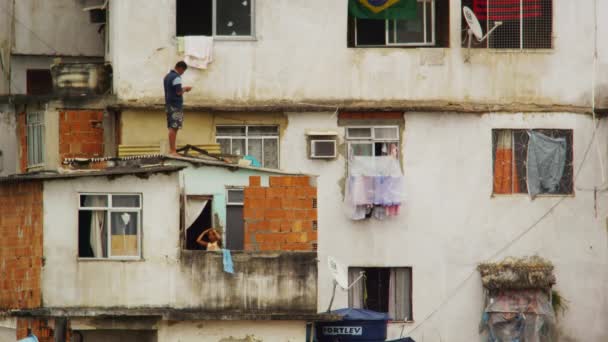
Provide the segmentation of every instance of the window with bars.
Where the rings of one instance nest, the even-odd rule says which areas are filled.
[[[271,168],[279,168],[279,126],[216,126],[216,142],[220,145],[222,153],[231,155],[242,156],[248,155],[254,158],[262,167]]]
[[[528,182],[527,177],[528,173],[527,164],[527,160],[529,137],[527,130],[519,129],[496,129],[492,131],[493,147],[493,194],[528,194]],[[566,145],[566,153],[564,171],[555,190],[542,189],[541,193],[546,194],[560,194],[564,195],[573,193],[573,134],[572,130],[549,129],[535,129],[534,131],[539,132],[551,138],[561,138],[565,139]]]
[[[489,37],[486,41],[479,43],[474,39],[472,43],[474,47],[501,49],[549,49],[553,47],[552,33],[553,29],[553,0],[462,0],[462,5],[471,8],[479,20],[485,35],[498,21],[503,23]],[[463,17],[463,27],[467,26]],[[465,43],[465,37],[462,42]]]
[[[398,159],[399,137],[399,126],[375,126],[371,127],[346,127],[346,137],[349,149],[349,157],[358,156],[393,156]]]
[[[373,47],[377,46],[396,47],[413,47],[428,46],[447,47],[449,42],[449,6],[448,1],[440,0],[417,0],[417,11],[416,18],[412,19],[386,20],[357,18],[351,15],[349,17],[349,46],[354,47]]]
[[[142,201],[141,194],[101,194],[90,193],[79,195],[78,238],[79,258],[112,259],[139,259],[141,255],[141,249]]]
[[[40,166],[44,165],[44,155],[45,151],[44,136],[44,117],[43,113],[37,112],[27,113],[26,120],[27,133],[26,131],[27,156],[28,168]]]

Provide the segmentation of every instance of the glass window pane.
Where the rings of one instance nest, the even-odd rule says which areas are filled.
[[[251,5],[251,0],[217,0],[216,17],[216,21],[217,25],[216,30],[216,35],[227,36],[249,36],[252,34]]]
[[[250,126],[248,130],[248,135],[251,136],[277,136],[278,134],[278,127],[276,126]]]
[[[222,155],[223,154],[231,154],[231,148],[230,139],[217,139],[217,142],[220,146]]]
[[[138,256],[138,219],[139,213],[135,212],[111,212],[111,256]]]
[[[79,210],[78,231],[78,256],[82,258],[103,258],[107,257],[107,211],[101,211]]]
[[[140,196],[138,195],[113,195],[112,198],[112,207],[133,208],[139,208],[140,206]]]
[[[253,157],[261,164],[263,163],[262,146],[262,139],[249,139],[248,144],[248,155],[249,155]]]
[[[372,136],[371,132],[371,128],[347,128],[347,134],[348,138],[371,138]]]
[[[375,127],[374,130],[375,139],[390,140],[398,140],[399,138],[399,131],[397,127]]]
[[[107,207],[108,205],[108,196],[106,195],[80,195],[80,203],[81,207]]]
[[[246,140],[244,139],[233,139],[232,142],[232,149],[231,154],[241,156],[245,155],[246,151]]]
[[[219,126],[217,127],[216,128],[216,136],[245,136],[246,134],[246,130],[245,126]]]
[[[228,202],[231,203],[243,203],[244,201],[244,191],[239,189],[237,190],[228,190]]]
[[[351,156],[374,156],[373,151],[374,145],[371,143],[367,144],[351,144],[350,146]]]
[[[278,139],[264,139],[264,157],[263,166],[267,168],[279,168],[278,157],[279,153],[278,148]]]

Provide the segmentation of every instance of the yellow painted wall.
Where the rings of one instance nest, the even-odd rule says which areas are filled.
[[[281,136],[287,125],[287,117],[282,113],[229,113],[189,112],[184,113],[184,121],[183,128],[178,132],[177,145],[188,144],[194,145],[215,143],[215,125],[279,125]],[[121,145],[155,145],[167,139],[166,114],[162,111],[124,110],[121,115]]]

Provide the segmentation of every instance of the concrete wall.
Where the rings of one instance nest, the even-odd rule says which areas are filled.
[[[12,27],[10,18],[3,14],[3,18],[0,21],[0,95],[8,94],[8,88],[10,73],[9,74],[10,66],[11,43],[12,31]],[[8,13],[12,12],[13,0],[0,0],[0,7]]]
[[[461,7],[459,1],[450,1],[450,49],[368,48],[352,49],[346,48],[347,26],[347,0],[323,1],[258,0],[256,4],[256,41],[216,41],[214,61],[208,70],[189,69],[184,76],[184,84],[195,87],[186,97],[186,104],[211,103],[222,105],[229,102],[264,103],[276,104],[277,99],[298,102],[309,100],[439,100],[459,102],[526,103],[545,105],[559,104],[591,106],[593,39],[593,1],[554,0],[554,49],[538,51],[502,51],[479,49],[472,50],[471,63],[464,63],[465,50],[461,48]],[[113,2],[111,16],[114,89],[120,100],[163,103],[161,81],[163,76],[179,59],[175,37],[175,2],[170,0],[149,1],[135,0]]]
[[[483,294],[480,277],[475,270],[476,265],[490,257],[549,212],[537,226],[495,258],[538,254],[551,260],[556,265],[557,289],[568,300],[569,308],[558,323],[564,341],[608,341],[608,332],[602,319],[608,312],[608,298],[604,290],[608,284],[606,230],[608,195],[598,191],[598,215],[594,214],[594,186],[601,188],[605,182],[606,136],[607,122],[601,121],[596,136],[596,141],[586,155],[593,133],[594,124],[590,116],[564,113],[540,114],[486,114],[482,115],[411,113],[405,114],[405,130],[402,142],[407,200],[399,217],[393,220],[353,222],[341,212],[342,194],[341,180],[345,175],[346,167],[343,155],[334,161],[311,161],[306,158],[305,131],[309,129],[332,129],[344,134],[344,129],[337,126],[335,117],[330,112],[317,114],[289,113],[289,125],[282,141],[282,157],[285,164],[299,170],[318,174],[319,258],[319,310],[325,309],[331,297],[331,276],[325,264],[328,256],[333,256],[348,266],[408,266],[413,268],[413,323],[391,324],[388,337],[394,338],[415,328],[413,336],[417,341],[482,341],[477,329],[483,304]],[[533,201],[524,195],[492,196],[492,147],[491,132],[493,128],[553,128],[574,129],[574,169],[581,174],[575,184],[575,195],[540,197]],[[348,303],[346,292],[337,291],[334,308],[346,307]],[[473,273],[463,285],[459,285]]]
[[[18,151],[17,128],[16,115],[14,111],[14,107],[9,105],[0,105],[0,150],[2,155],[0,158],[0,176],[18,173],[18,164],[17,159]]]
[[[38,55],[96,56],[104,57],[104,35],[97,32],[101,24],[90,23],[89,13],[82,10],[89,2],[81,0],[59,0],[51,1],[29,0],[14,1],[14,36],[12,52],[17,54]]]
[[[182,322],[174,324],[164,321],[159,325],[158,334],[158,342],[166,342],[178,340],[182,342],[208,341],[229,342],[288,342],[305,341],[306,336],[305,321],[202,321]]]
[[[242,124],[257,125],[278,125],[282,134],[287,124],[287,118],[281,113],[215,113],[186,111],[183,129],[178,132],[177,144],[210,144],[215,143],[215,125],[237,125]],[[126,110],[121,113],[121,143],[127,145],[153,145],[167,140],[166,113],[159,111],[146,111]]]
[[[257,254],[237,253],[233,255],[234,267],[237,273],[233,276],[224,274],[221,254],[216,253],[180,251],[179,208],[180,199],[179,174],[150,176],[147,180],[131,176],[121,177],[111,181],[105,178],[85,178],[66,181],[46,181],[44,187],[44,255],[46,259],[42,277],[43,307],[150,307],[193,308],[211,312],[286,313],[314,313],[316,308],[316,253],[284,254]],[[79,192],[93,192],[142,193],[144,209],[142,213],[143,261],[78,260],[78,242],[77,209]],[[217,182],[218,178],[209,177]]]

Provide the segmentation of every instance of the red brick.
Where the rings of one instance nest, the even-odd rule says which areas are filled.
[[[249,179],[249,186],[256,187],[262,186],[261,185],[261,177],[259,176],[250,176]]]

